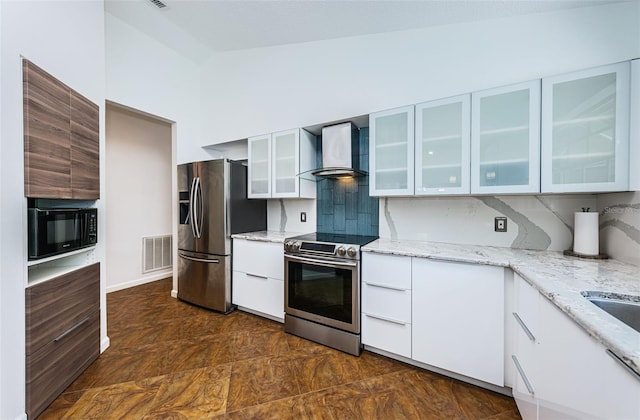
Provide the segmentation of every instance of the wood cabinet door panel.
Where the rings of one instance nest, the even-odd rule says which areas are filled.
[[[26,288],[26,351],[27,355],[31,354],[52,341],[73,326],[84,319],[89,314],[100,309],[99,294],[100,290],[99,263],[92,265],[42,283]]]
[[[30,62],[23,60],[23,84],[25,172],[25,196],[32,197],[71,198],[71,176],[69,164],[70,158],[70,121],[69,88]]]
[[[98,199],[100,195],[99,165],[100,161],[99,150],[99,107],[73,90],[70,97],[70,115],[71,121],[70,125],[71,137],[71,185],[73,198],[80,199]]]
[[[71,185],[73,198],[80,199],[98,199],[100,196],[100,191],[99,164],[100,160],[99,151],[99,136],[98,132],[92,131],[72,121],[71,124]]]
[[[93,312],[79,325],[57,341],[52,341],[33,354],[26,356],[26,405],[28,417],[32,419],[37,416],[100,355],[100,312],[98,310]]]

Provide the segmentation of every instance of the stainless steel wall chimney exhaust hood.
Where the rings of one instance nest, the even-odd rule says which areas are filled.
[[[337,178],[361,176],[366,175],[366,172],[359,170],[359,129],[351,122],[346,122],[322,128],[322,168],[311,173],[315,176]]]

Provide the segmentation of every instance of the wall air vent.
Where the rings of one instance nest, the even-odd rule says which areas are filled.
[[[161,9],[167,7],[167,4],[162,1],[158,0],[150,0],[148,1],[157,7],[157,8]]]
[[[143,251],[142,272],[145,273],[152,271],[163,269],[167,269],[172,267],[172,235],[163,235],[165,236],[143,237]]]

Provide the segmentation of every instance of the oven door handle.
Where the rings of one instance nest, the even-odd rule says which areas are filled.
[[[359,262],[341,262],[330,260],[319,259],[294,256],[286,255],[285,260],[295,261],[328,267],[341,267],[356,268]]]

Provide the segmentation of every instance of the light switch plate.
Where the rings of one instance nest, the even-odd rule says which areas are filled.
[[[306,212],[301,212],[300,215],[300,221],[304,223],[305,222],[307,221]]]

